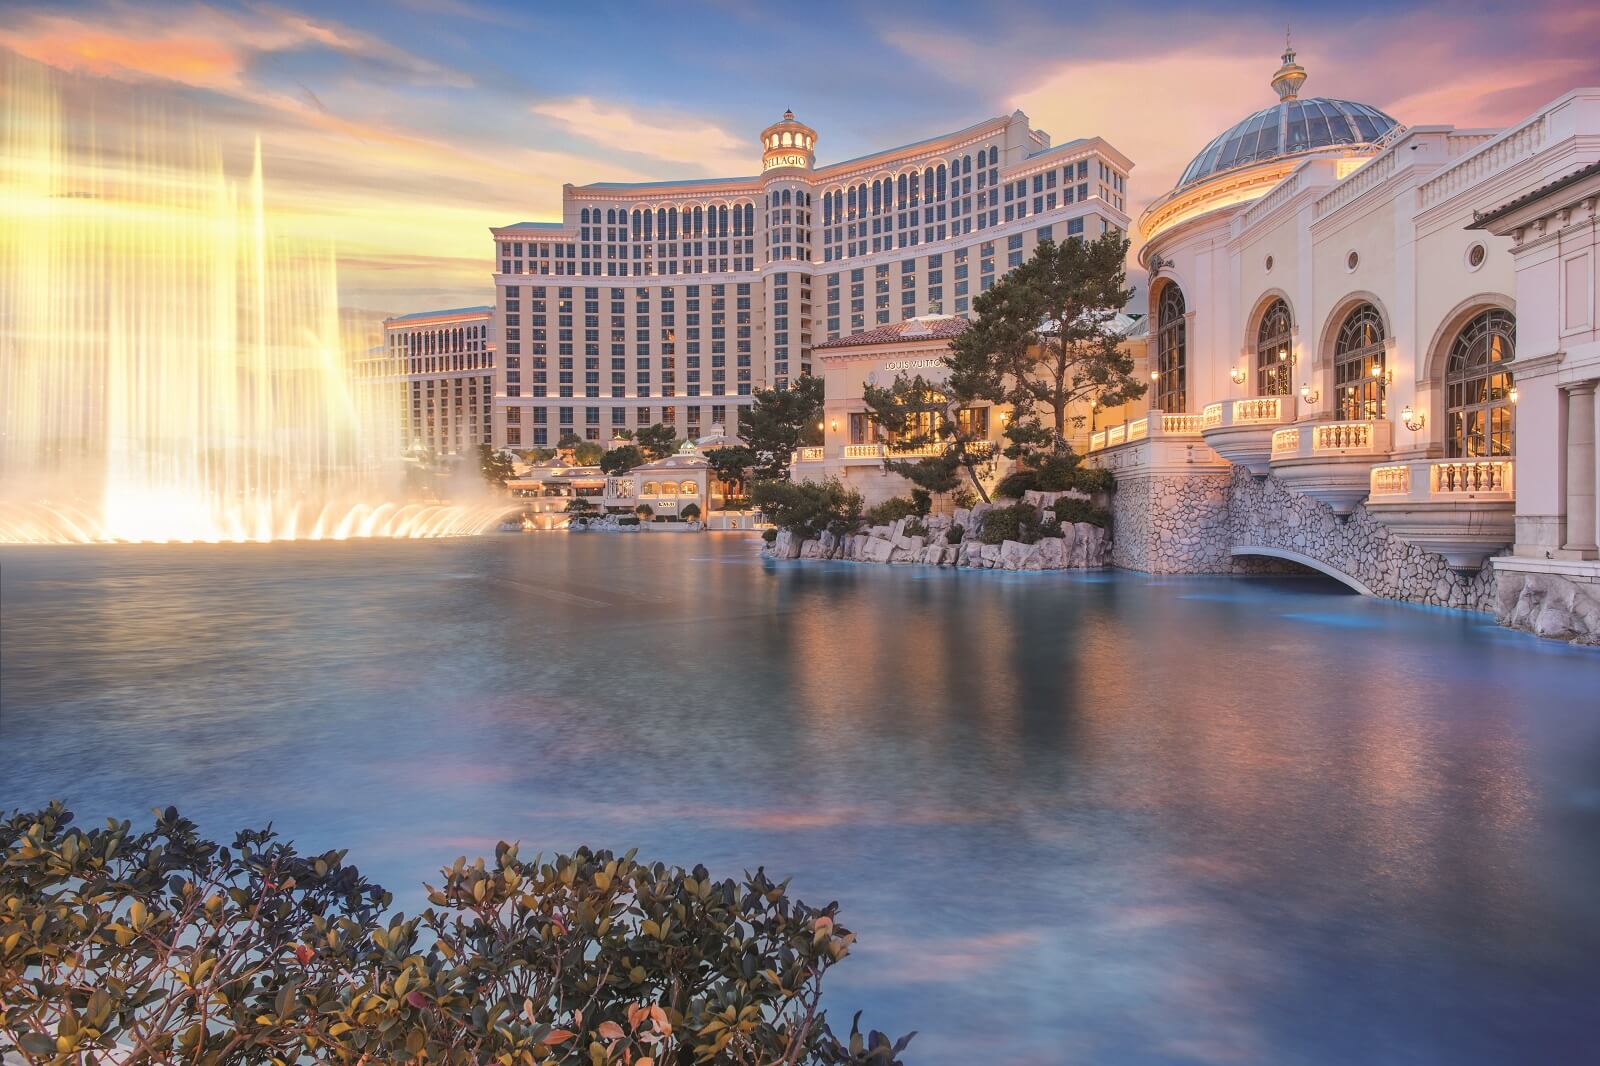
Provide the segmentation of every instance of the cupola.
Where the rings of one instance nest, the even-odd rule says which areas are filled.
[[[810,170],[814,164],[815,130],[796,119],[792,111],[786,110],[781,121],[766,128],[761,135],[763,150],[763,173],[784,169]]]

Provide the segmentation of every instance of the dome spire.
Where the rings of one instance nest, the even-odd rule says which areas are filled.
[[[1296,63],[1289,28],[1286,24],[1285,50],[1282,56],[1282,65],[1273,76],[1270,84],[1278,94],[1281,101],[1289,101],[1297,98],[1300,88],[1308,76],[1304,68]]]

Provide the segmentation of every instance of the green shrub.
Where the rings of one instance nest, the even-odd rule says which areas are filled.
[[[977,493],[970,487],[964,485],[953,490],[949,495],[953,506],[958,509],[971,509],[978,501]]]
[[[995,495],[1003,498],[1020,499],[1024,493],[1038,488],[1038,475],[1035,471],[1018,469],[1008,474],[999,481],[995,488]]]
[[[1075,473],[1074,484],[1067,486],[1089,495],[1108,494],[1115,491],[1116,481],[1113,472],[1106,469],[1090,467],[1079,467]]]
[[[964,535],[964,527],[958,524],[954,524],[946,531],[946,542],[953,545],[961,543]]]
[[[768,528],[761,531],[761,538],[768,544],[774,543],[777,538],[778,532],[775,528]]]
[[[862,500],[860,494],[835,479],[822,483],[776,481],[757,481],[752,489],[752,498],[756,506],[778,527],[792,532],[806,539],[813,538],[825,530],[839,535],[855,531],[862,524]]]
[[[1064,530],[1060,522],[1053,518],[1045,518],[1038,527],[1038,539],[1062,539],[1065,535]]]
[[[759,870],[737,881],[582,847],[570,855],[523,859],[516,844],[497,843],[492,860],[455,860],[426,891],[430,906],[412,918],[391,911],[391,895],[345,862],[344,850],[302,855],[268,829],[242,831],[227,848],[198,836],[197,827],[169,806],[146,832],[114,820],[87,831],[69,827],[73,815],[59,804],[0,820],[0,920],[5,1008],[0,1014],[0,1055],[8,1062],[422,1063],[461,1066],[479,1063],[793,1063],[811,1066],[892,1066],[906,1043],[875,1034],[837,1039],[815,1007],[825,972],[846,955],[855,936],[836,922],[837,904],[808,908]]]
[[[651,505],[644,503],[640,503],[634,509],[634,513],[641,518],[650,518],[654,516],[654,511]]]
[[[917,505],[911,499],[904,497],[891,497],[868,509],[863,516],[868,525],[888,525],[902,518],[907,518],[918,515]]]
[[[1103,508],[1096,507],[1089,501],[1072,497],[1063,497],[1055,502],[1052,508],[1059,522],[1064,524],[1087,523],[1103,528],[1109,528],[1111,520],[1109,511]]]
[[[979,534],[980,540],[986,544],[997,544],[1007,540],[1013,540],[1028,544],[1034,543],[1039,539],[1040,517],[1038,509],[1028,504],[1018,503],[1011,506],[988,511],[984,514]]]
[[[1076,487],[1076,477],[1081,458],[1071,453],[1064,455],[1047,455],[1036,464],[1036,488],[1043,491],[1064,491]]]
[[[910,497],[915,509],[915,514],[920,517],[926,517],[932,510],[932,495],[930,491],[922,487],[918,486],[911,489]]]
[[[680,512],[681,517],[686,521],[696,521],[701,515],[701,510],[698,504],[691,502],[683,507]]]
[[[926,524],[919,518],[912,518],[907,521],[902,530],[903,535],[909,537],[925,537],[929,534]]]
[[[617,525],[622,526],[636,526],[640,525],[640,517],[631,515],[625,515],[617,519]]]

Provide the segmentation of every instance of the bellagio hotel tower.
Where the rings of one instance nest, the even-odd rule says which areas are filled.
[[[928,139],[821,166],[815,164],[818,133],[789,113],[761,133],[761,171],[755,176],[564,187],[562,222],[525,222],[494,228],[500,357],[494,371],[494,442],[511,449],[553,445],[566,433],[604,442],[620,431],[663,421],[690,439],[721,423],[731,433],[755,389],[781,388],[811,370],[813,344],[919,316],[969,314],[972,298],[1026,258],[1038,241],[1125,231],[1128,159],[1098,136],[1055,145],[1019,111]]]

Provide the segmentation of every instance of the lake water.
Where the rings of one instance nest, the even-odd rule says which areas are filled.
[[[1025,575],[762,560],[745,536],[546,535],[440,542],[4,550],[0,564],[0,808],[65,798],[85,820],[175,803],[214,837],[269,820],[308,849],[344,847],[411,910],[437,865],[519,838],[526,854],[590,843],[733,875],[762,864],[813,903],[836,899],[860,946],[828,979],[836,1022],[863,1007],[867,1024],[895,1033],[918,1028],[909,1061],[930,1064],[1480,1064],[1592,1062],[1600,960],[1600,654],[1499,630],[1487,618],[1361,599],[1316,579],[1155,579],[1133,574]]]

